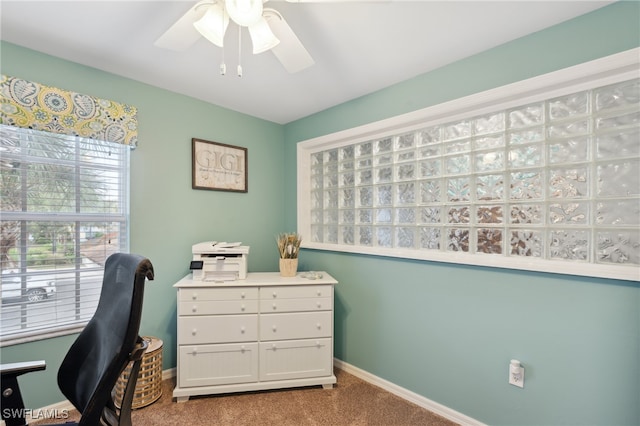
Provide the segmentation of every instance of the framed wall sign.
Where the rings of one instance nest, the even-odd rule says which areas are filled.
[[[198,189],[241,192],[248,192],[247,148],[235,146],[193,138],[192,143],[192,189]]]

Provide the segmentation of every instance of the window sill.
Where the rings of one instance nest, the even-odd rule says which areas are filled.
[[[452,253],[433,250],[421,250],[343,245],[311,242],[302,244],[302,248],[309,249],[350,253],[408,259],[476,266],[500,268],[515,270],[550,273],[640,282],[640,269],[634,265],[624,266],[613,264],[593,264],[585,262],[578,262],[572,263],[564,261],[558,261],[527,257],[523,258],[512,256],[485,254],[470,254],[459,252]]]

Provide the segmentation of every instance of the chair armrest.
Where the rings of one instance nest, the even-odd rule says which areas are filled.
[[[46,369],[46,364],[44,360],[38,360],[40,361],[18,362],[14,363],[0,364],[0,371],[2,376],[17,376],[35,371],[40,371]]]
[[[0,416],[7,426],[13,426],[26,425],[25,417],[26,413],[24,403],[18,382],[18,376],[29,372],[46,370],[46,362],[41,360],[39,361],[21,362],[4,364],[0,364],[1,381],[2,409],[0,412]]]
[[[134,348],[130,354],[129,355],[129,359],[132,361],[141,360],[149,345],[148,341],[139,336],[138,335],[136,344]]]

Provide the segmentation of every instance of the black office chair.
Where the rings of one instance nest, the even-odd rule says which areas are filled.
[[[102,290],[96,312],[69,350],[58,371],[58,387],[80,413],[81,418],[77,425],[116,425],[131,426],[131,405],[141,361],[148,344],[138,335],[142,311],[145,278],[152,280],[154,276],[153,267],[149,260],[139,255],[115,253],[106,260]],[[44,360],[31,363],[2,364],[2,418],[8,426],[25,425],[24,404],[16,377],[27,372],[46,369]],[[121,374],[131,361],[133,364],[119,410],[113,399],[115,394],[113,390]]]

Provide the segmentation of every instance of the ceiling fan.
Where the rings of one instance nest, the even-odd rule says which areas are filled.
[[[283,17],[276,9],[262,7],[269,0],[200,0],[193,6],[161,36],[154,42],[155,46],[176,51],[185,50],[195,43],[200,37],[204,37],[214,44],[220,47],[224,47],[224,37],[229,23],[233,22],[239,26],[247,28],[253,44],[253,53],[256,54],[271,50],[284,67],[290,73],[295,73],[312,66],[315,62]],[[389,2],[394,0],[285,0],[294,3],[349,2]],[[226,66],[223,61],[221,65],[221,74],[226,73]],[[238,76],[242,75],[241,65],[238,65]]]
[[[234,22],[238,26],[247,28],[253,44],[253,53],[256,54],[271,50],[289,73],[296,73],[314,64],[314,60],[302,44],[291,28],[277,10],[263,7],[263,0],[200,0],[193,6],[161,36],[154,42],[155,46],[177,51],[185,50],[195,43],[200,37],[204,37],[214,44],[220,47],[224,47],[224,36],[230,22]],[[224,62],[221,66],[221,74],[225,72]],[[300,0],[289,0],[295,2],[300,2]],[[241,67],[238,72],[241,76]]]

